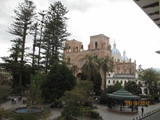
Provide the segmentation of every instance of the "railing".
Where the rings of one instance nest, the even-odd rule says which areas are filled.
[[[160,111],[160,108],[156,108],[158,109],[153,110],[143,114],[143,115],[138,116],[130,120],[142,120],[147,117],[156,113]]]

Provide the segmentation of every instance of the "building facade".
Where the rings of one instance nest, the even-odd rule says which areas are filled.
[[[122,56],[118,49],[116,47],[116,43],[113,44],[113,48],[111,48],[110,42],[108,37],[102,34],[97,35],[91,36],[90,37],[90,42],[88,46],[88,49],[86,50],[83,49],[83,45],[82,42],[80,42],[74,39],[72,40],[66,41],[65,46],[66,49],[63,51],[64,57],[64,61],[68,63],[70,68],[73,65],[77,65],[78,69],[78,72],[75,74],[77,74],[81,73],[81,69],[85,62],[84,57],[87,55],[93,55],[98,57],[96,58],[102,58],[106,56],[109,56],[114,62],[114,72],[112,73],[107,73],[107,74],[106,78],[108,82],[107,81],[106,86],[114,84],[116,82],[112,79],[114,78],[118,80],[119,81],[123,80],[122,83],[123,84],[129,80],[137,79],[136,78],[136,61],[132,62],[130,58],[129,60],[127,56],[126,57],[126,52],[124,51]],[[100,72],[102,79],[103,80],[103,78],[102,71],[100,71]],[[102,81],[102,87],[104,83],[104,81]],[[108,79],[109,77],[109,81]]]

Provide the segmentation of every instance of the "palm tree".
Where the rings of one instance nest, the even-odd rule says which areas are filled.
[[[76,77],[76,73],[77,73],[79,69],[78,69],[77,65],[73,64],[71,68],[71,70]]]
[[[90,55],[86,55],[84,58],[86,61],[84,65],[82,67],[82,73],[87,76],[88,80],[91,80],[91,76],[93,76],[99,69],[100,68],[96,61],[97,61],[96,58],[96,56]]]
[[[114,66],[113,61],[109,56],[105,56],[107,57],[101,58],[99,62],[103,71],[103,74],[104,78],[103,76],[104,80],[104,91],[106,88],[106,73],[110,71],[113,71]]]

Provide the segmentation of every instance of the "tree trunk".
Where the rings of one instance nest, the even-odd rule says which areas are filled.
[[[106,88],[106,71],[103,71],[104,76],[103,80],[104,78],[104,88],[103,88],[105,92]]]

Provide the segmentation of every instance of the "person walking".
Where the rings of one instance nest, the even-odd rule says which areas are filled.
[[[143,116],[144,110],[143,106],[141,109],[142,113],[142,117]]]

